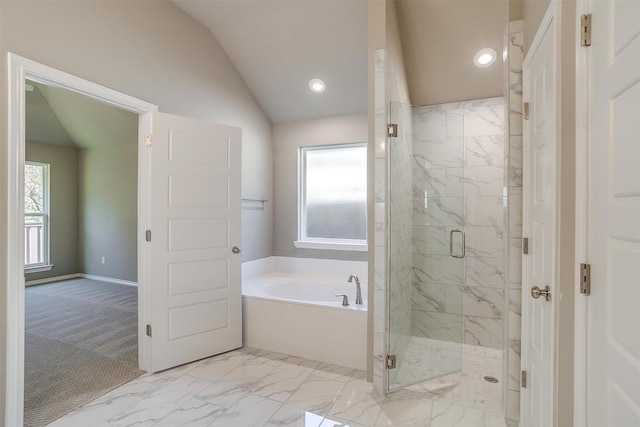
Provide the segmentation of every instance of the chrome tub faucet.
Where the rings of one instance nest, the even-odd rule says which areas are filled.
[[[357,275],[355,274],[351,274],[348,279],[348,283],[352,283],[354,278],[356,282],[356,299],[355,304],[363,305],[363,304],[360,281]]]

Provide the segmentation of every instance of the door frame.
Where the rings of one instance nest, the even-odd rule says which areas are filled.
[[[150,355],[150,346],[144,330],[149,314],[148,282],[150,252],[142,231],[148,228],[149,220],[150,153],[146,149],[146,138],[152,131],[152,113],[158,111],[157,106],[20,56],[8,52],[8,154],[6,163],[8,192],[7,229],[7,242],[9,250],[7,254],[7,296],[4,307],[7,315],[7,327],[5,373],[5,425],[23,425],[24,385],[25,282],[24,273],[24,246],[22,230],[24,226],[24,178],[23,174],[25,159],[25,79],[67,90],[106,104],[138,114],[138,211],[137,215],[138,243],[138,349],[140,370],[148,370]]]
[[[580,48],[580,41],[576,39],[576,66],[575,75],[576,85],[575,118],[576,130],[575,169],[576,173],[575,186],[575,265],[582,263],[590,263],[588,256],[588,218],[589,196],[590,131],[589,114],[591,107],[590,102],[589,71],[590,49]],[[587,343],[588,300],[585,295],[580,294],[580,275],[576,274],[574,286],[576,291],[574,310],[574,409],[573,414],[575,427],[587,426],[587,388],[588,384],[587,371]],[[591,8],[588,0],[576,0],[576,28],[580,28],[582,14],[588,14]]]
[[[558,343],[559,317],[558,312],[560,305],[561,293],[563,289],[560,285],[560,220],[561,174],[559,173],[561,165],[560,146],[562,138],[561,129],[561,95],[560,91],[561,37],[561,2],[557,0],[551,0],[525,58],[523,64],[523,102],[528,100],[524,98],[525,91],[530,94],[530,80],[529,69],[533,56],[540,46],[547,29],[553,26],[553,66],[554,82],[553,91],[554,97],[553,104],[555,120],[556,158],[555,206],[553,213],[553,271],[553,293],[552,297],[555,301],[551,311],[551,323],[552,327],[550,343],[554,357],[552,361],[553,369],[551,380],[552,401],[554,405],[552,409],[553,424],[557,424],[558,410],[557,406],[559,378],[558,367]],[[525,327],[529,321],[524,315],[523,310],[521,343],[522,349],[522,368],[525,369],[528,356],[528,342],[529,338]],[[523,308],[530,296],[526,274],[526,260],[523,259],[522,274],[522,302]],[[529,214],[526,207],[531,187],[525,182],[523,189],[523,224],[526,228]],[[521,393],[520,407],[521,411],[520,423],[521,427],[527,427],[526,422],[523,418],[526,393]],[[529,123],[523,120],[523,144],[529,143]],[[532,159],[526,157],[527,150],[523,148],[523,167],[527,168]],[[522,173],[526,180],[527,174]],[[526,237],[527,230],[523,228]]]

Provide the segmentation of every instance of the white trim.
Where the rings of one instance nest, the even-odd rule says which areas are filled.
[[[351,240],[359,241],[355,239],[326,239],[327,243],[338,245],[333,247],[327,247],[324,241],[320,241],[307,236],[305,216],[307,201],[306,187],[307,171],[307,153],[316,151],[346,149],[351,148],[365,148],[365,161],[366,159],[367,142],[348,142],[342,143],[318,145],[298,146],[298,172],[297,176],[298,190],[297,208],[298,210],[298,240],[294,241],[294,246],[298,248],[361,251],[367,251],[367,249],[346,247],[345,243],[349,245],[354,245]],[[361,240],[356,245],[366,244],[366,236],[365,239]]]
[[[136,282],[119,279],[93,275],[79,273],[78,276],[79,277],[87,279],[105,282],[124,285],[129,286],[137,287],[138,283]]]
[[[92,275],[81,273],[76,273],[60,276],[56,276],[52,277],[28,281],[25,282],[25,286],[31,286],[43,284],[56,282],[66,280],[70,280],[79,278],[83,278],[98,281],[119,284],[129,286],[137,287],[138,283],[136,282],[113,278],[101,276]]]
[[[311,249],[332,250],[349,251],[368,252],[368,245],[365,243],[352,243],[330,242],[308,241],[294,241],[293,243],[294,247],[299,248]]]
[[[61,281],[66,280],[70,280],[75,279],[81,277],[81,273],[74,273],[76,274],[71,274],[40,279],[28,281],[25,282],[25,286],[32,286]]]
[[[138,230],[146,230],[150,223],[149,196],[150,149],[145,148],[145,137],[152,132],[152,114],[158,110],[157,106],[14,54],[7,52],[8,78],[8,139],[6,173],[8,195],[7,224],[7,257],[5,314],[6,323],[5,408],[4,425],[13,426],[23,425],[24,383],[24,328],[25,306],[23,229],[24,225],[24,178],[23,174],[25,158],[25,79],[64,89],[125,110],[139,114],[138,143]],[[138,288],[138,316],[139,364],[141,369],[147,370],[150,354],[144,328],[148,321],[149,305],[147,290],[149,271],[149,250],[143,238],[144,232],[138,232],[138,276],[140,284]]]
[[[576,89],[576,101],[575,122],[576,126],[575,151],[576,168],[575,173],[575,269],[582,263],[589,263],[588,250],[589,165],[590,131],[589,119],[590,113],[590,90],[589,55],[590,49],[582,48],[580,40],[580,32],[576,30],[576,67],[575,71]],[[580,285],[580,275],[576,273],[574,315],[574,427],[587,427],[587,391],[588,387],[587,368],[587,338],[588,302],[587,297],[579,293]],[[578,0],[576,4],[576,29],[581,27],[581,15],[591,12],[591,4],[586,0]]]
[[[50,193],[50,163],[44,162],[27,161],[25,156],[25,165],[42,166],[43,174],[43,208],[41,212],[25,212],[24,216],[38,216],[42,217],[43,228],[42,257],[42,263],[38,264],[30,264],[29,266],[25,266],[25,273],[48,271],[52,268],[50,254]]]
[[[48,264],[44,265],[42,264],[38,264],[30,267],[25,267],[24,269],[24,273],[27,274],[49,271],[54,267],[54,265]]]

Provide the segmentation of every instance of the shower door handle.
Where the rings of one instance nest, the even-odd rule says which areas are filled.
[[[456,258],[464,258],[465,256],[465,234],[463,230],[458,229],[454,229],[450,231],[450,243],[449,247],[450,251],[450,256]],[[455,233],[460,233],[461,237],[461,249],[462,249],[460,254],[456,254],[454,253],[453,242],[453,238]]]

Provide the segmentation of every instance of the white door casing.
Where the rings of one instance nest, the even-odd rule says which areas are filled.
[[[26,78],[45,84],[69,90],[101,102],[139,114],[138,143],[138,305],[139,364],[141,369],[158,371],[161,362],[167,367],[184,363],[190,358],[200,358],[241,346],[241,328],[240,255],[229,258],[228,269],[229,291],[234,290],[233,296],[229,296],[229,323],[235,330],[234,338],[227,339],[226,346],[216,342],[211,346],[211,334],[203,333],[199,334],[203,339],[197,349],[187,345],[176,350],[176,342],[165,344],[145,336],[145,324],[163,317],[155,312],[159,302],[166,308],[171,304],[188,301],[201,282],[193,281],[177,281],[181,285],[173,288],[174,298],[154,284],[157,271],[168,271],[168,266],[159,264],[146,243],[144,230],[159,222],[152,201],[152,194],[158,186],[167,194],[168,178],[160,181],[160,187],[152,177],[151,150],[145,145],[145,136],[152,134],[152,114],[158,110],[156,106],[14,54],[8,53],[9,139],[5,170],[9,191],[8,214],[6,218],[8,255],[2,281],[7,283],[6,299],[2,309],[6,314],[6,339],[4,419],[0,423],[9,427],[23,424],[24,378],[24,289],[23,231],[23,191],[25,102],[24,87]],[[163,115],[179,125],[186,124],[189,129],[217,129],[216,137],[224,136],[230,138],[227,162],[234,167],[229,174],[228,207],[225,212],[229,217],[228,242],[240,242],[240,129],[205,123]],[[179,321],[189,316],[193,326],[211,324],[210,312],[200,317],[203,310],[194,310],[181,318],[174,316],[174,334],[189,333]],[[207,162],[197,158],[193,167],[182,167],[195,182],[202,168],[196,165]],[[219,201],[211,199],[220,195],[219,187],[213,185],[201,200],[207,200],[217,206]],[[172,200],[177,204],[189,205],[191,193],[177,192]],[[190,180],[177,177],[172,186],[177,190]],[[222,276],[217,270],[213,273],[189,274],[190,278],[201,277],[208,274],[218,279]],[[199,183],[215,181],[218,176],[205,174]],[[159,322],[153,330],[155,336],[162,336],[163,324]],[[204,291],[199,294],[203,304],[211,292]],[[175,245],[190,243],[188,238],[174,241]],[[164,328],[165,334],[172,333],[167,322]],[[164,123],[158,116],[153,125]],[[175,154],[190,154],[188,149]],[[184,206],[177,210],[184,213]],[[167,356],[164,351],[174,352]]]
[[[145,154],[144,136],[151,132],[151,113],[157,110],[157,106],[14,54],[7,53],[9,74],[8,83],[8,132],[9,136],[6,175],[9,190],[8,205],[8,214],[6,219],[8,256],[6,263],[7,268],[2,280],[6,282],[6,298],[2,309],[6,314],[7,324],[5,374],[4,426],[18,426],[23,424],[24,392],[24,326],[25,310],[24,277],[24,214],[24,192],[25,132],[25,79],[68,90],[139,115],[138,140],[138,230],[145,229],[148,211],[147,192],[149,166]],[[148,304],[147,291],[148,252],[143,245],[144,239],[139,232],[138,247],[138,335],[139,367],[144,370],[148,369],[148,347],[143,333]]]
[[[156,112],[153,117],[152,170],[152,198],[150,298],[152,304],[150,322],[152,329],[150,371],[158,371],[241,347],[242,337],[240,255],[232,252],[232,246],[240,244],[241,132],[239,128],[199,121]]]
[[[526,388],[521,388],[521,426],[526,427],[553,427],[555,390],[554,383],[554,308],[559,289],[556,284],[558,231],[557,222],[558,191],[557,80],[557,39],[556,14],[553,2],[535,37],[524,64],[523,100],[529,103],[529,119],[524,121],[523,204],[523,233],[528,239],[528,255],[523,255],[522,330],[522,369],[526,371]],[[549,286],[551,294],[549,302],[543,295],[535,300],[530,292],[535,285],[542,290]]]
[[[575,375],[576,392],[575,415],[576,425],[594,427],[605,426],[628,427],[640,425],[640,148],[640,8],[640,1],[607,1],[579,2],[578,13],[592,13],[592,38],[590,47],[579,49],[578,58],[578,92],[585,106],[578,113],[578,133],[583,136],[579,141],[577,164],[578,176],[576,185],[578,198],[577,237],[577,261],[591,264],[591,294],[576,296],[576,354],[581,356],[577,360]]]

